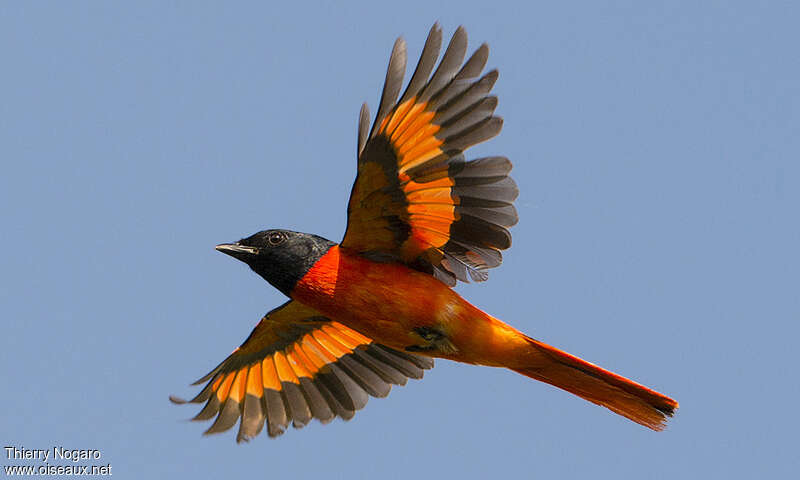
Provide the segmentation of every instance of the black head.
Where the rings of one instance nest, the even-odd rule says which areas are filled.
[[[227,254],[244,262],[252,269],[280,291],[289,296],[295,285],[308,271],[335,243],[321,237],[310,234],[276,229],[262,231],[232,244],[223,244],[216,246],[217,250]]]

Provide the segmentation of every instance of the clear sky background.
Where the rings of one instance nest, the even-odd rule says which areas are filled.
[[[2,387],[0,429],[1,446],[97,448],[118,478],[728,478],[789,477],[800,468],[797,434],[800,240],[800,117],[800,9],[792,2],[552,2],[406,2],[205,4],[197,2],[4,2],[0,8],[0,279]],[[352,421],[292,429],[275,441],[264,436],[237,446],[234,432],[203,438],[207,424],[187,422],[198,408],[172,406],[167,395],[192,396],[189,383],[209,371],[245,338],[262,314],[284,301],[281,294],[213,246],[271,226],[313,232],[338,241],[344,232],[347,199],[355,172],[356,118],[365,99],[375,110],[392,44],[402,34],[409,43],[409,63],[415,63],[430,25],[439,20],[448,38],[460,23],[468,29],[471,51],[484,41],[492,47],[488,66],[501,70],[496,88],[505,127],[500,136],[469,151],[471,157],[499,153],[512,159],[520,192],[513,247],[485,284],[462,286],[457,290],[479,307],[536,337],[673,396],[683,407],[664,433],[655,433],[561,391],[503,370],[440,362],[424,377],[371,402]]]

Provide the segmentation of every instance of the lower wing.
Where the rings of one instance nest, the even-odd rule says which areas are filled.
[[[304,427],[313,417],[326,424],[338,416],[347,420],[365,405],[369,396],[386,397],[393,385],[404,385],[408,378],[422,379],[424,370],[433,367],[433,359],[395,350],[379,344],[340,323],[332,321],[299,302],[289,301],[265,315],[244,343],[217,367],[193,385],[208,382],[200,393],[188,403],[206,403],[193,420],[207,420],[217,417],[205,434],[221,432],[231,428],[241,418],[237,441],[248,440],[258,434],[266,423],[268,436],[274,437],[284,433],[290,422],[296,428]],[[172,395],[170,401],[179,404],[188,402]]]

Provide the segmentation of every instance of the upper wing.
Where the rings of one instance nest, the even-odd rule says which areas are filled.
[[[504,156],[465,161],[461,151],[499,134],[503,120],[493,115],[498,98],[488,95],[498,76],[496,69],[478,78],[488,59],[488,46],[484,43],[463,65],[468,37],[462,27],[457,29],[437,68],[433,72],[442,41],[441,29],[435,24],[429,34],[417,67],[403,95],[397,100],[406,67],[406,48],[402,38],[396,41],[390,60],[378,113],[368,134],[368,111],[365,104],[361,110],[358,139],[358,173],[348,205],[348,223],[342,246],[379,259],[383,258],[401,261],[416,269],[432,274],[452,287],[458,281],[485,280],[488,276],[485,270],[502,263],[500,251],[511,246],[511,236],[507,228],[517,223],[517,212],[512,204],[519,191],[510,176],[511,164]]]
[[[206,433],[215,433],[228,430],[241,418],[237,441],[246,440],[258,434],[266,423],[269,437],[282,435],[291,421],[296,429],[303,427],[314,417],[326,424],[338,415],[347,421],[366,404],[369,395],[380,397],[388,395],[392,384],[405,385],[407,378],[422,378],[424,369],[433,368],[433,359],[399,351],[379,344],[340,323],[331,321],[310,308],[296,301],[289,301],[264,316],[244,343],[217,367],[194,384],[209,382],[190,403],[207,403],[194,420],[216,419]],[[181,399],[170,396],[173,403],[187,403]]]

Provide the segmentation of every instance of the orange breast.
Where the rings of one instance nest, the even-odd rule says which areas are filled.
[[[464,362],[495,365],[501,362],[497,355],[507,355],[509,348],[519,340],[519,332],[468,303],[454,291],[430,275],[416,271],[398,263],[377,263],[334,245],[297,284],[291,297],[314,308],[328,317],[358,331],[380,343],[399,349],[419,344],[420,338],[413,330],[420,327],[431,327],[443,332],[457,348],[456,352],[434,355]]]

